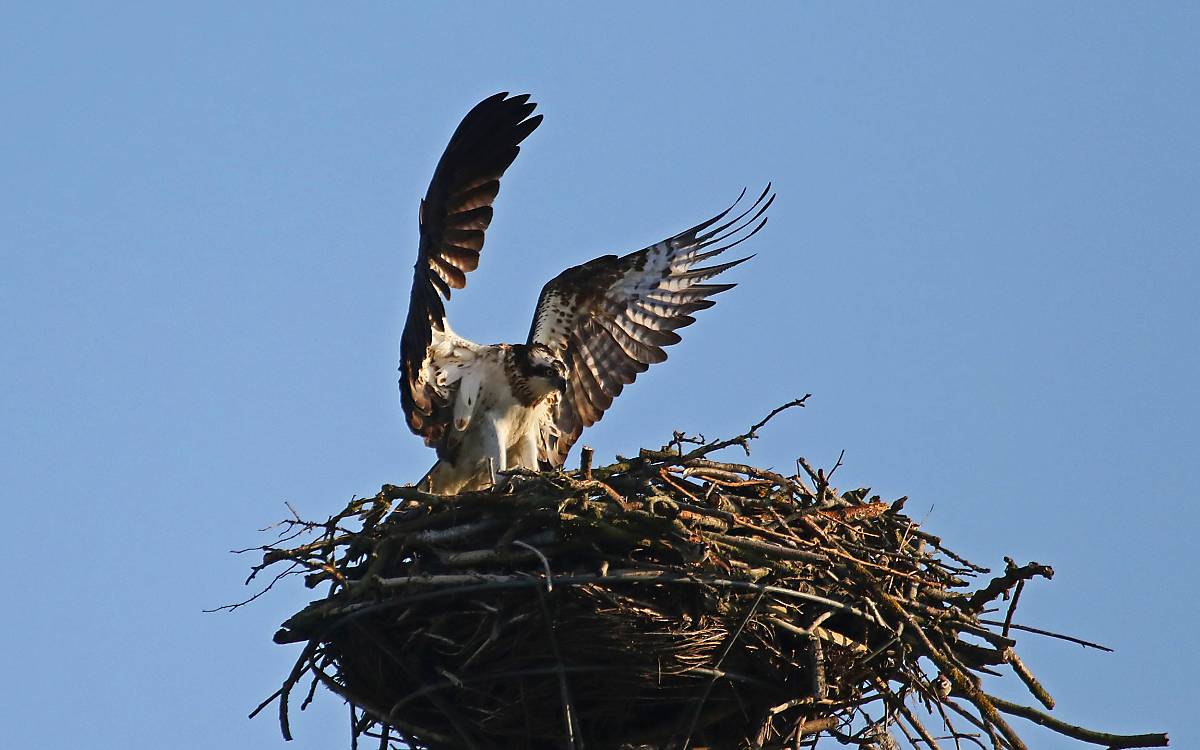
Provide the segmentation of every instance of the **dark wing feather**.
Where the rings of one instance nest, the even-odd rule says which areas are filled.
[[[711,219],[650,247],[624,256],[607,255],[569,269],[544,285],[527,341],[544,344],[564,360],[569,370],[568,386],[552,413],[553,424],[543,424],[539,449],[541,462],[559,468],[583,429],[599,420],[621,391],[652,364],[666,360],[665,347],[680,341],[678,330],[694,322],[692,314],[715,304],[711,297],[735,285],[702,283],[748,259],[706,266],[698,265],[747,240],[766,224],[765,212],[775,199],[769,184],[756,201],[734,218],[726,220],[741,201],[745,191],[731,207]]]
[[[542,115],[530,116],[535,107],[527,94],[511,97],[501,92],[480,102],[466,115],[454,133],[437,166],[426,195],[419,206],[420,238],[408,315],[401,342],[401,400],[409,426],[430,445],[440,445],[447,420],[444,405],[434,389],[421,378],[435,330],[447,331],[443,298],[450,299],[451,290],[465,287],[467,273],[477,268],[485,234],[492,218],[492,205],[499,191],[500,179],[520,151],[519,144],[541,123]]]

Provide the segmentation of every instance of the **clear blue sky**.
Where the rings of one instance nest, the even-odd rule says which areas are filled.
[[[263,541],[254,530],[283,516],[285,500],[316,517],[388,482],[415,481],[433,457],[403,426],[396,389],[396,358],[415,247],[417,202],[452,128],[474,102],[498,90],[531,91],[546,117],[506,179],[481,268],[449,310],[458,330],[480,341],[523,340],[540,284],[563,268],[605,252],[634,250],[712,214],[744,187],[774,179],[779,195],[753,261],[733,272],[740,283],[583,438],[605,456],[659,443],[675,428],[728,436],[792,396],[812,392],[811,406],[767,428],[755,459],[788,468],[797,454],[828,466],[846,449],[840,484],[909,496],[912,513],[980,563],[1008,555],[1055,564],[1057,579],[1026,589],[1021,619],[1114,645],[1113,655],[1023,638],[1026,660],[1058,698],[1063,719],[1120,731],[1170,730],[1178,748],[1200,744],[1195,722],[1196,485],[1200,212],[1200,9],[1182,3],[940,4],[761,4],[728,12],[714,4],[611,4],[581,13],[561,3],[473,5],[276,3],[10,4],[0,14],[0,483],[5,495],[5,679],[0,681],[0,738],[11,748],[284,748],[273,718],[244,718],[282,679],[297,650],[271,644],[273,628],[309,593],[292,586],[230,616],[200,610],[238,599],[249,559],[225,551]],[[329,697],[295,719],[296,749],[347,747],[344,706]],[[1028,728],[1038,748],[1071,746]]]

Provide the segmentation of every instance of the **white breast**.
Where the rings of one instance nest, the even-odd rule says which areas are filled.
[[[427,363],[426,377],[451,404],[452,416],[447,443],[453,447],[452,456],[440,462],[431,473],[431,482],[446,492],[490,486],[492,472],[521,467],[537,470],[538,466],[538,445],[543,428],[551,423],[556,396],[551,396],[532,406],[525,406],[514,394],[505,367],[508,348],[500,345],[486,346],[475,344],[449,331],[435,335]]]

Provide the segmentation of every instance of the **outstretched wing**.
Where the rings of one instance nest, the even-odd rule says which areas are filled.
[[[741,201],[746,192],[726,211],[671,238],[624,256],[607,255],[567,270],[543,287],[527,341],[546,345],[568,365],[568,387],[540,432],[539,459],[552,467],[561,467],[582,429],[598,421],[617,395],[651,365],[668,358],[663,348],[681,340],[677,330],[693,323],[692,313],[715,304],[711,297],[736,285],[702,283],[750,258],[702,267],[696,266],[752,237],[767,223],[764,214],[775,198],[769,184],[756,201],[734,219],[721,223]]]
[[[448,418],[446,383],[438,384],[440,364],[432,359],[431,346],[436,338],[452,350],[455,337],[446,322],[443,298],[450,299],[451,290],[466,287],[466,273],[477,268],[486,230],[492,220],[492,205],[498,193],[500,179],[520,151],[519,144],[541,123],[542,115],[530,117],[536,105],[528,101],[528,94],[509,97],[505,91],[487,98],[471,109],[457,128],[437,166],[427,192],[419,207],[420,239],[408,315],[401,342],[401,400],[409,426],[430,445],[440,445]]]

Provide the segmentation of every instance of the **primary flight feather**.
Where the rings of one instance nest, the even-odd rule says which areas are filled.
[[[647,248],[622,256],[606,255],[563,271],[543,287],[525,344],[479,345],[456,334],[447,322],[444,300],[466,285],[466,274],[477,267],[502,176],[518,155],[522,141],[542,122],[528,96],[498,93],[473,107],[457,128],[437,166],[419,212],[420,238],[409,310],[401,342],[401,400],[409,427],[437,451],[438,461],[421,482],[427,490],[445,495],[490,486],[498,472],[513,468],[560,468],[583,429],[599,420],[617,395],[652,364],[666,360],[664,348],[681,340],[677,330],[693,323],[692,313],[715,304],[710,297],[735,285],[704,282],[748,259],[700,265],[754,235],[767,223],[765,213],[774,198],[769,185],[748,208],[729,219],[742,197],[719,215]]]

